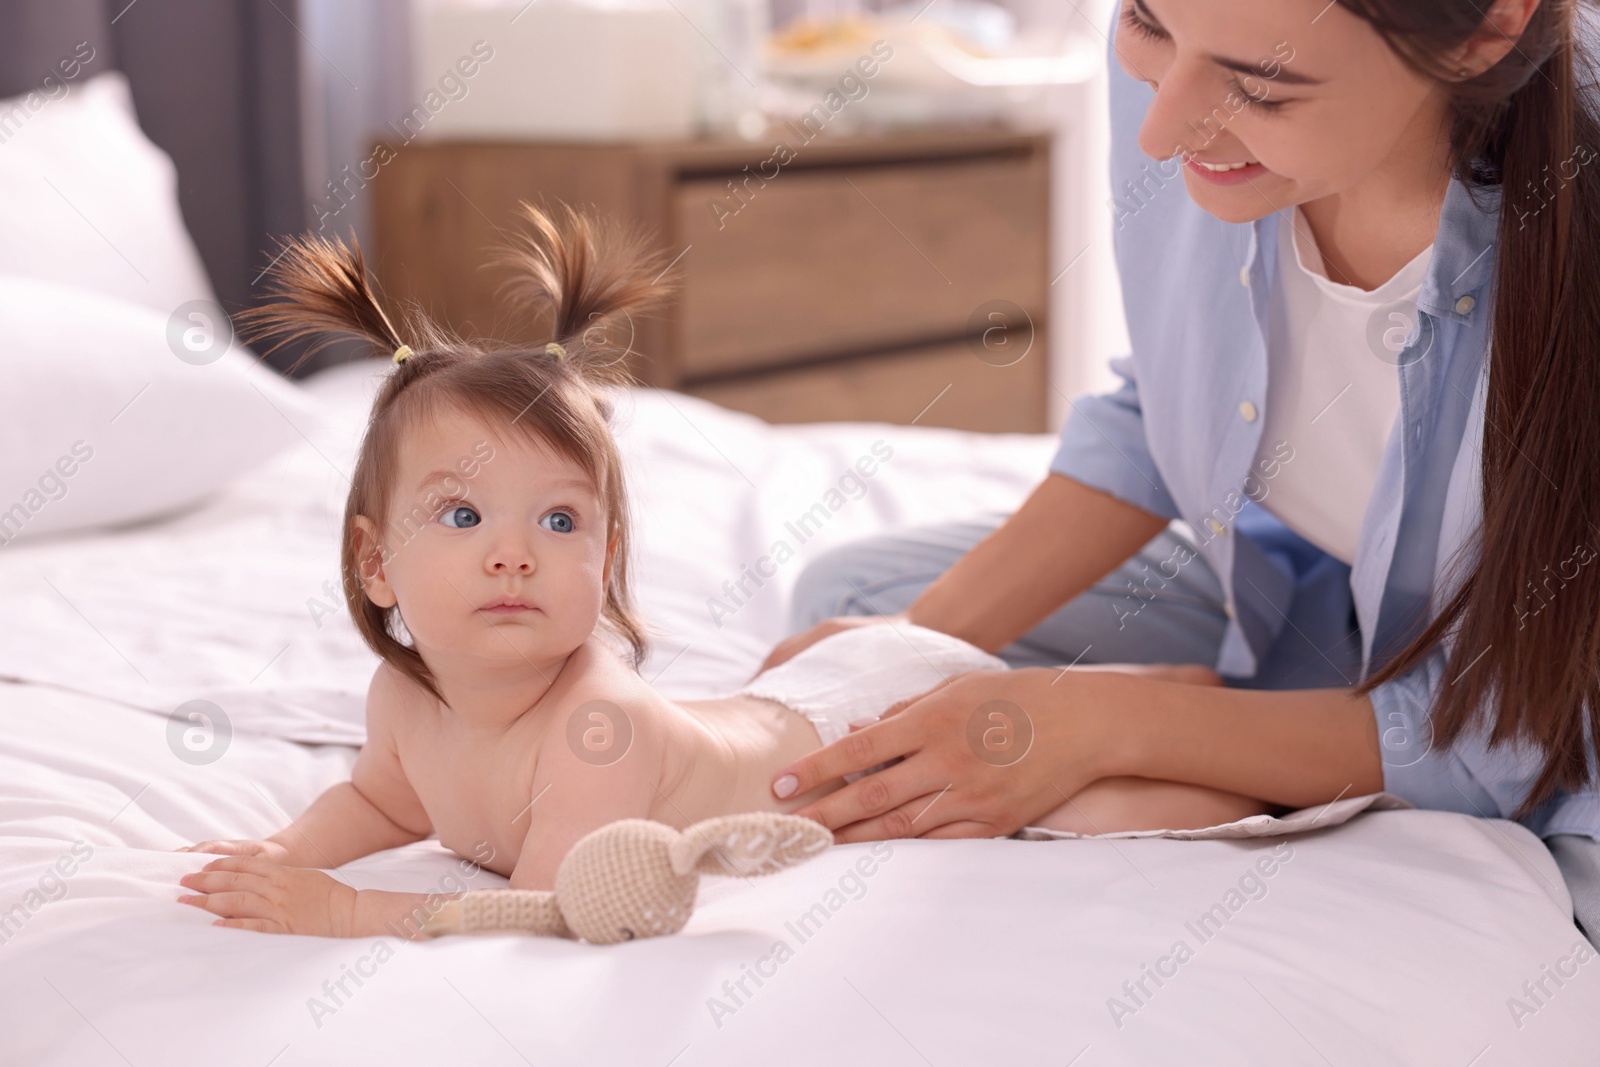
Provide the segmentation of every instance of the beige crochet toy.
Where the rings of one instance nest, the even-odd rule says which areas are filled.
[[[772,812],[751,812],[714,817],[692,825],[681,833],[662,823],[641,819],[618,820],[580,838],[557,868],[554,891],[512,890],[475,890],[447,902],[422,925],[427,935],[510,931],[577,939],[601,945],[678,932],[692,915],[701,873],[748,877],[770,874],[812,858],[833,843],[831,831],[809,818]]]

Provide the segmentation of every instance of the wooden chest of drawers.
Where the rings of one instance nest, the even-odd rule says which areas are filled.
[[[696,141],[616,144],[458,143],[406,146],[374,181],[376,270],[390,298],[413,300],[464,333],[543,341],[545,326],[519,315],[495,292],[502,277],[483,267],[520,199],[589,206],[654,235],[679,284],[668,308],[635,327],[633,372],[650,384],[681,390],[775,421],[872,420],[986,430],[1036,431],[1046,429],[1049,190],[1048,137],[994,129],[908,132],[859,138],[821,137],[804,144],[781,128],[764,143]]]

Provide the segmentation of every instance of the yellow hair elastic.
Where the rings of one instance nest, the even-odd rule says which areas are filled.
[[[566,350],[562,345],[556,342],[550,342],[545,347],[545,352],[558,360],[563,360],[566,355]]]
[[[403,363],[406,359],[413,355],[413,351],[409,345],[402,345],[393,353],[393,363],[398,364]]]

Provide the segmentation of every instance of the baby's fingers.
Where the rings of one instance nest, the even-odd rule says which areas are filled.
[[[258,843],[245,841],[213,840],[199,843],[176,850],[177,851],[226,855],[256,855],[260,850]]]
[[[274,917],[277,913],[276,906],[258,894],[246,891],[181,896],[179,902],[195,906],[225,918],[242,918],[265,919]]]
[[[202,868],[202,872],[229,871],[247,873],[270,879],[273,874],[282,874],[283,866],[265,859],[250,855],[228,856],[212,861]]]
[[[279,933],[288,933],[287,929],[280,923],[272,920],[226,918],[213,921],[212,925],[239,929],[245,929],[258,932]]]
[[[185,875],[179,879],[180,885],[206,893],[233,890],[248,891],[263,895],[271,883],[265,877],[255,874],[230,871],[215,871],[207,869]]]

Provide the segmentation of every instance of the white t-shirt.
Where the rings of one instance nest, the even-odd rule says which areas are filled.
[[[1415,306],[1432,252],[1431,244],[1381,286],[1371,291],[1329,280],[1304,213],[1297,207],[1279,226],[1279,283],[1269,312],[1267,393],[1263,429],[1254,470],[1271,470],[1268,460],[1277,459],[1277,472],[1254,492],[1260,504],[1292,530],[1347,565],[1353,561],[1361,527],[1387,439],[1399,407],[1398,354],[1416,314]]]

